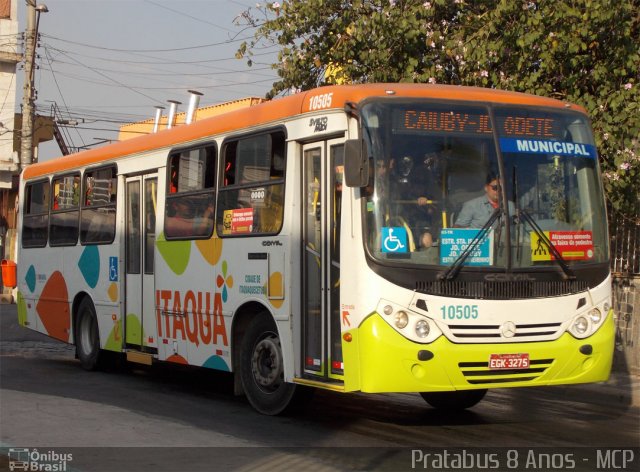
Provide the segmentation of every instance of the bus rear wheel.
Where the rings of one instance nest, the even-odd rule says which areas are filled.
[[[451,411],[467,409],[473,407],[483,399],[487,392],[486,388],[477,390],[465,390],[445,392],[421,392],[420,394],[427,403],[433,407],[438,409]]]
[[[96,314],[93,304],[89,298],[84,298],[78,308],[75,333],[76,351],[79,360],[83,369],[90,371],[96,370],[99,366],[100,350],[100,346],[99,333]]]
[[[284,412],[293,400],[296,389],[296,385],[284,381],[284,364],[280,341],[275,324],[266,316],[259,316],[249,327],[242,341],[240,374],[244,391],[251,405],[259,412],[266,415],[277,415]]]

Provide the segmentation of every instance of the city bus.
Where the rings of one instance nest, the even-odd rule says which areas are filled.
[[[605,202],[594,138],[586,110],[566,102],[519,93],[487,89],[419,84],[366,84],[318,88],[27,167],[21,175],[17,305],[20,324],[73,345],[82,368],[93,371],[118,356],[139,364],[175,363],[231,372],[236,392],[262,414],[281,414],[315,388],[343,392],[415,392],[436,409],[472,408],[492,388],[547,386],[607,381],[612,364],[614,329]],[[463,216],[484,205],[485,216],[463,225]]]

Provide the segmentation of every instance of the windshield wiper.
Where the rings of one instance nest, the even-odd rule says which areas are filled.
[[[517,218],[520,212],[518,191],[517,172],[517,168],[514,164],[512,178],[512,186],[513,198],[515,213],[515,217]],[[520,264],[522,250],[521,252],[520,229],[520,224],[516,224],[516,233],[515,237],[516,249],[516,259]]]
[[[538,225],[530,214],[525,209],[520,209],[517,216],[522,216],[525,221],[530,225],[538,237],[547,247],[553,256],[553,260],[555,260],[562,269],[565,279],[575,279],[575,275],[572,269],[568,265],[566,261],[544,232]]]
[[[472,238],[467,247],[447,270],[443,273],[438,275],[438,279],[450,281],[456,278],[466,260],[469,256],[476,248],[484,238],[495,221],[501,216],[504,211],[502,208],[496,208],[486,223],[482,227],[478,233]]]

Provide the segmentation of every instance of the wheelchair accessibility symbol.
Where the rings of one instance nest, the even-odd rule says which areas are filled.
[[[109,257],[109,280],[112,281],[118,281],[118,258],[116,257]]]
[[[383,253],[404,253],[408,252],[407,232],[404,227],[382,227],[382,247],[381,249]]]

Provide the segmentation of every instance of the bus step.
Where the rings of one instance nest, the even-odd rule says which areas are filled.
[[[127,361],[147,365],[152,365],[153,356],[150,354],[134,351],[127,351],[126,355]]]
[[[345,391],[343,383],[321,382],[323,381],[312,380],[304,378],[294,378],[292,383],[323,389],[330,390],[338,392],[343,392]]]

